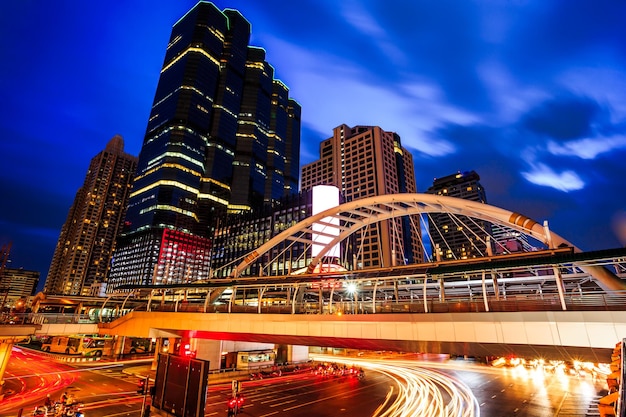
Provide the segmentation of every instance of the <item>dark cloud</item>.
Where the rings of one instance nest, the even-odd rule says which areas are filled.
[[[521,123],[524,128],[535,134],[544,135],[555,139],[566,140],[586,137],[593,133],[594,127],[598,122],[606,122],[606,116],[605,112],[598,103],[589,98],[570,95],[551,98],[549,101],[543,103],[532,109],[522,118]]]

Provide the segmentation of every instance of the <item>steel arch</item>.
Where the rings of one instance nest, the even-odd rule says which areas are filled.
[[[573,247],[575,252],[582,252],[577,247],[562,237],[527,216],[491,205],[453,197],[418,193],[391,194],[364,198],[345,203],[312,216],[283,231],[244,257],[243,261],[232,271],[231,277],[236,278],[254,261],[280,243],[286,240],[297,240],[312,244],[312,239],[303,237],[314,233],[312,227],[316,223],[340,230],[339,234],[331,240],[311,262],[309,269],[313,269],[333,246],[365,226],[396,217],[429,213],[447,213],[475,218],[511,228],[534,238],[551,248],[566,246]],[[592,275],[609,289],[620,290],[626,289],[626,284],[616,276],[605,268],[601,267],[586,266],[581,268]],[[342,225],[331,224],[331,219],[338,219]]]

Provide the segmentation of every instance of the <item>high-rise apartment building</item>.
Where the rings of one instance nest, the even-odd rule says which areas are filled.
[[[137,164],[137,158],[124,152],[124,142],[122,136],[116,135],[109,141],[104,150],[92,159],[82,187],[78,190],[60,234],[44,287],[45,292],[51,294],[88,295],[93,284],[104,282],[106,278],[117,235],[121,229],[130,192],[132,180]]]
[[[320,143],[320,159],[304,166],[302,170],[301,187],[303,191],[317,185],[336,185],[347,201],[378,195],[416,192],[415,176],[412,155],[402,147],[399,135],[393,132],[387,132],[376,126],[354,126],[340,125],[333,130],[333,136]],[[410,219],[401,217],[372,225],[358,232],[355,241],[356,268],[381,267],[421,261],[420,249],[419,222],[414,222],[412,226]]]
[[[429,221],[429,233],[431,238],[433,255],[437,259],[445,260],[474,258],[488,255],[487,246],[487,236],[492,236],[491,223],[475,219],[470,221],[466,216],[452,216],[445,213],[431,213]],[[435,179],[432,186],[428,189],[426,193],[459,198],[486,204],[487,199],[485,190],[480,182],[480,176],[474,171],[460,172]]]
[[[264,49],[248,46],[250,35],[250,24],[239,12],[229,9],[221,11],[211,3],[201,1],[173,26],[143,143],[126,219],[126,228],[120,236],[109,279],[108,293],[121,284],[153,284],[190,282],[209,278],[211,239],[216,219],[230,213],[245,213],[297,191],[300,137],[300,106],[288,96],[289,91],[283,83],[275,79],[272,66],[266,62]]]

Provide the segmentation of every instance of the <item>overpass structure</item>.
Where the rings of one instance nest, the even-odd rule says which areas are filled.
[[[135,307],[120,318],[99,323],[103,334],[151,337],[171,337],[243,341],[374,350],[393,350],[477,356],[498,356],[509,355],[608,362],[616,342],[626,337],[626,291],[605,291],[595,284],[591,275],[573,267],[573,263],[606,267],[620,271],[626,248],[582,254],[561,249],[528,255],[479,259],[468,263],[442,262],[427,269],[418,265],[354,272],[299,276],[234,278],[217,282],[129,289],[122,299],[134,301]],[[447,279],[429,279],[430,273]]]
[[[43,309],[29,315],[24,321],[33,324],[33,334],[106,334],[122,336],[194,338],[382,350],[398,350],[478,356],[516,355],[589,360],[596,362],[606,362],[616,341],[626,337],[626,291],[605,291],[595,284],[592,276],[571,266],[575,263],[600,266],[620,271],[626,248],[576,254],[565,248],[522,256],[516,255],[477,259],[470,262],[442,262],[426,267],[418,265],[331,274],[227,279],[209,283],[128,288],[128,292],[107,298],[77,300],[77,309],[74,313],[50,314]],[[47,303],[68,305],[67,297],[48,296]],[[430,279],[431,275],[447,279]],[[558,290],[560,280],[563,291]]]
[[[443,353],[473,356],[493,356],[512,355],[607,362],[616,343],[626,337],[626,248],[584,253],[543,225],[522,215],[495,207],[454,198],[419,194],[408,194],[361,199],[327,210],[289,228],[244,257],[238,265],[231,266],[230,278],[164,286],[119,287],[93,314],[99,333],[122,336],[169,338],[182,338],[192,342],[228,340],[296,345]],[[370,224],[399,216],[418,216],[432,212],[446,212],[457,218],[477,218],[519,231],[542,243],[544,247],[532,252],[497,255],[490,253],[481,258],[429,262],[415,265],[393,265],[383,268],[312,274],[316,266],[324,264],[324,251],[310,263],[307,273],[301,275],[242,277],[249,264],[286,241],[313,243],[313,224],[334,228],[326,245],[330,247]],[[76,332],[74,328],[63,323],[64,330],[36,315],[29,319],[43,326],[34,333]]]

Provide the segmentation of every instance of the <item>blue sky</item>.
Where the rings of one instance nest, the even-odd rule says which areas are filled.
[[[490,204],[521,213],[541,222],[547,219],[552,229],[584,250],[615,248],[626,244],[626,198],[624,183],[626,162],[626,2],[620,0],[480,0],[384,0],[321,0],[277,1],[215,0],[217,7],[238,9],[252,24],[252,44],[266,49],[268,61],[303,109],[301,165],[317,159],[319,142],[332,135],[332,129],[340,124],[380,125],[384,130],[397,132],[414,157],[418,191],[426,191],[434,179],[459,171],[475,170],[481,177]],[[40,271],[44,280],[59,233],[77,189],[82,185],[90,159],[102,150],[112,136],[122,134],[129,154],[139,153],[171,27],[196,2],[178,0],[109,2],[10,0],[0,4],[0,57],[0,89],[3,99],[0,121],[0,245],[12,241],[11,266]]]

